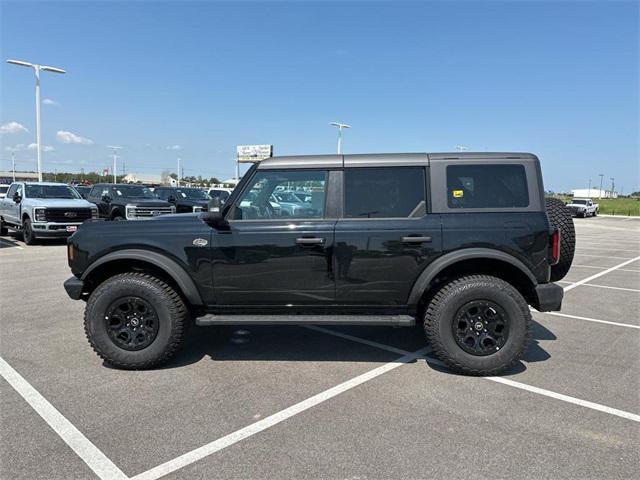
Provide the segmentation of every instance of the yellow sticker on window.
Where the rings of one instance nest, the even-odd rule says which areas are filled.
[[[453,197],[455,198],[459,198],[463,197],[464,193],[464,191],[462,190],[453,190]]]

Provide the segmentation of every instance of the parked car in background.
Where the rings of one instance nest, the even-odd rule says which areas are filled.
[[[208,193],[203,190],[197,188],[183,187],[156,187],[154,192],[159,198],[168,202],[175,206],[177,213],[186,213],[199,212],[207,209],[208,202],[212,199]]]
[[[275,191],[272,196],[280,206],[282,215],[297,216],[303,217],[306,216],[312,217],[316,215],[318,211],[311,202],[312,200],[312,193],[302,195],[302,192],[295,192],[283,190],[284,191]],[[304,197],[305,201],[302,200]]]
[[[86,199],[91,190],[92,186],[82,185],[74,185],[73,188],[75,188],[77,192],[81,195],[81,197]]]
[[[82,198],[75,189],[65,184],[60,183],[14,182],[9,188],[5,197],[0,200],[0,235],[7,235],[7,228],[22,232],[24,241],[28,245],[35,244],[39,238],[65,238],[77,230],[78,226],[87,220],[98,218],[97,207]]]
[[[4,185],[0,185],[0,199],[5,197],[10,185],[8,185],[2,184]]]
[[[141,185],[127,184],[110,184],[105,183],[93,185],[87,199],[98,207],[100,218],[111,220],[144,220],[167,214],[175,213],[176,207],[168,202],[162,200],[152,191],[147,187]]]
[[[221,204],[224,204],[231,194],[233,190],[233,189],[217,187],[209,190],[209,196],[212,198],[217,198],[220,200]]]
[[[599,204],[593,203],[592,199],[588,198],[575,198],[565,205],[570,210],[573,216],[582,217],[584,218],[590,216],[597,216],[599,209]]]

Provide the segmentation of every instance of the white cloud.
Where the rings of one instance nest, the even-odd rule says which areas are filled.
[[[171,145],[166,147],[167,150],[172,150],[177,151],[182,149],[183,148],[179,145]]]
[[[27,129],[22,125],[14,121],[8,123],[1,126],[0,127],[0,134],[7,134],[23,132],[28,132],[28,129]]]
[[[43,101],[44,106],[45,105],[54,106],[60,106],[60,103],[56,101],[49,98],[45,98]]]
[[[47,145],[43,145],[42,147],[42,151],[45,152],[51,152],[55,150],[53,146]],[[27,146],[27,148],[30,150],[36,150],[37,148],[37,144],[33,143],[32,143]]]
[[[71,132],[67,131],[61,131],[63,130],[57,132],[56,137],[60,143],[69,144],[91,145],[94,143],[93,140],[79,136]]]

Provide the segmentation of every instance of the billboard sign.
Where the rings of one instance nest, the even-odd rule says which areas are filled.
[[[273,145],[245,145],[243,146],[237,146],[237,161],[240,163],[245,163],[258,162],[262,160],[273,156]]]

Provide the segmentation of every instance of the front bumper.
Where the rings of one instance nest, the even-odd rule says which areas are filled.
[[[36,238],[65,238],[73,234],[83,223],[65,223],[43,222],[32,222],[32,231]],[[72,231],[68,231],[70,227]]]
[[[82,296],[84,285],[83,281],[74,276],[67,279],[64,283],[64,287],[68,295],[71,299],[78,300],[82,298]]]
[[[561,308],[564,292],[562,287],[554,283],[548,283],[544,284],[538,284],[535,288],[536,300],[536,304],[532,305],[540,312],[553,311],[559,311]]]

